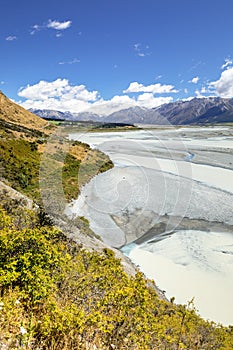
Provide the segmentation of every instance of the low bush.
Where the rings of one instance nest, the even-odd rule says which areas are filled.
[[[191,305],[185,306],[177,305],[159,299],[152,282],[148,282],[139,271],[134,277],[125,273],[120,260],[116,258],[111,250],[106,249],[101,253],[86,250],[65,236],[55,228],[46,226],[30,228],[26,227],[20,230],[15,227],[12,218],[6,214],[5,210],[0,209],[0,332],[0,349],[46,349],[50,350],[93,349],[130,349],[233,349],[233,334],[231,328],[226,328],[204,321],[196,314]]]

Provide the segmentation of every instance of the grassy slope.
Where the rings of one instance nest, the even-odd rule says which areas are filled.
[[[0,119],[0,178],[5,179],[9,185],[40,202],[39,183],[39,174],[42,156],[46,146],[47,136],[36,131],[29,130],[21,127],[20,131],[16,130],[12,130],[12,124],[10,127],[2,124]],[[93,177],[100,172],[110,169],[113,165],[109,158],[105,155],[97,150],[92,150],[88,145],[77,142],[68,142],[63,138],[58,140],[55,138],[49,143],[49,152],[47,149],[47,162],[52,164],[52,166],[46,165],[48,173],[52,179],[60,170],[61,172],[63,188],[65,196],[68,201],[78,196],[81,187]]]
[[[10,100],[0,91],[0,120],[3,120],[7,122],[14,123],[12,124],[23,126],[29,129],[44,131],[46,130],[48,126],[48,122],[40,118],[21,107]]]
[[[88,145],[77,142],[69,142],[63,137],[52,137],[45,134],[40,131],[26,128],[18,125],[6,123],[0,120],[0,179],[10,186],[26,195],[36,201],[39,205],[43,207],[43,202],[41,199],[41,189],[47,197],[45,210],[49,211],[52,215],[56,214],[61,215],[67,202],[73,198],[77,198],[81,187],[94,176],[99,173],[110,169],[113,165],[108,156],[97,150],[92,150]],[[87,221],[77,217],[75,224],[81,231],[89,235],[95,235],[90,229]],[[45,161],[41,161],[46,153]],[[41,164],[43,164],[43,171],[41,171]],[[58,193],[57,199],[54,195]],[[50,144],[47,145],[48,139]],[[39,176],[41,181],[39,184]]]

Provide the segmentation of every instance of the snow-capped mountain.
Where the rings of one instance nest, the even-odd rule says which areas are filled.
[[[179,101],[162,105],[156,108],[149,109],[138,107],[134,107],[118,111],[106,116],[101,116],[97,114],[88,112],[75,113],[46,110],[29,110],[45,119],[68,120],[73,120],[87,121],[87,120],[117,123],[150,124],[157,124],[162,125],[171,124],[175,125],[198,124],[229,122],[233,122],[233,99],[228,99],[217,97],[210,97],[208,98],[197,98],[187,101]]]

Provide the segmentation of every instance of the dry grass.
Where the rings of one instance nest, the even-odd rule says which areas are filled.
[[[49,131],[45,129],[48,127],[48,122],[30,112],[26,110],[22,107],[16,104],[9,99],[1,92],[0,93],[0,119],[1,119],[8,122],[23,126],[30,129],[37,130],[49,133]]]
[[[75,157],[77,159],[81,161],[82,161],[86,158],[88,151],[88,149],[84,148],[83,145],[74,145],[76,146],[71,146],[70,151],[69,149],[69,153]]]

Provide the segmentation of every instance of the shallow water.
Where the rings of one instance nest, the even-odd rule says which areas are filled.
[[[209,186],[224,190],[233,193],[233,171],[223,168],[200,164],[190,163],[187,161],[179,161],[172,159],[162,159],[160,158],[132,155],[131,154],[129,159],[127,159],[124,154],[113,154],[112,157],[113,162],[118,166],[129,166],[133,164],[137,164],[140,166],[174,174],[183,177],[193,178],[192,179],[206,184]]]
[[[153,215],[161,216],[166,214],[228,224],[233,225],[232,205],[233,181],[233,171],[219,166],[192,163],[189,154],[195,155],[196,150],[207,158],[211,151],[213,162],[216,149],[220,150],[224,164],[224,152],[228,152],[225,164],[229,161],[229,153],[233,147],[233,139],[228,127],[218,128],[182,128],[178,130],[146,130],[110,133],[90,133],[70,135],[71,139],[83,141],[107,153],[114,162],[115,167],[106,173],[99,175],[83,188],[80,198],[68,208],[67,212],[84,216],[89,219],[91,228],[107,243],[117,247],[124,245],[122,251],[132,259],[150,278],[154,278],[160,289],[165,290],[168,297],[174,296],[177,303],[186,303],[193,298],[196,306],[203,317],[225,324],[233,324],[233,307],[230,299],[233,294],[233,234],[224,232],[188,231],[176,232],[169,238],[153,243],[137,246],[133,241],[142,234],[143,228],[150,229],[156,221]],[[124,221],[127,214],[130,221],[131,232]],[[219,136],[218,132],[226,132],[230,135]],[[120,227],[113,215],[121,221]],[[174,230],[178,223],[174,222]],[[133,236],[136,230],[138,236]]]
[[[233,305],[231,301],[233,293],[233,233],[190,231],[180,231],[173,234],[168,238],[152,244],[147,243],[136,247],[132,246],[127,250],[129,258],[150,278],[155,280],[158,287],[166,291],[166,296],[169,298],[174,296],[177,303],[186,303],[194,298],[194,304],[204,318],[225,324],[233,324]]]

